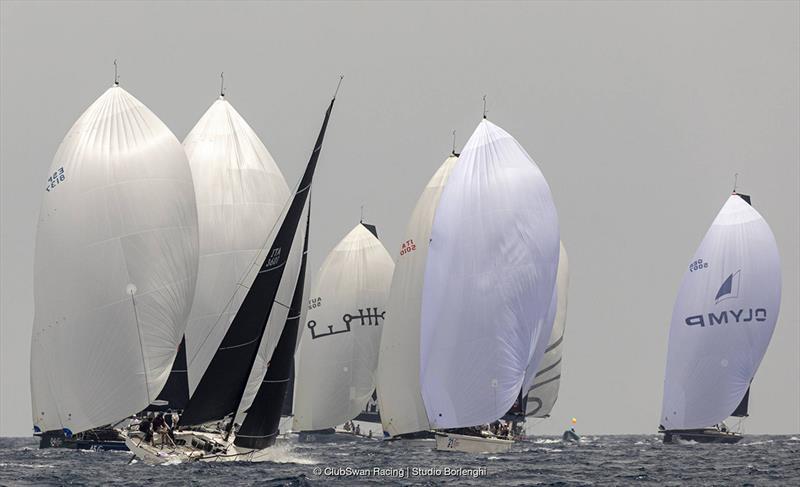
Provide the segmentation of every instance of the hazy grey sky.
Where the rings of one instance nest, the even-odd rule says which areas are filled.
[[[552,418],[535,428],[542,433],[557,433],[576,415],[579,431],[595,433],[655,432],[658,422],[671,309],[684,268],[732,187],[734,172],[772,228],[779,244],[783,271],[783,300],[776,332],[753,384],[747,433],[795,433],[800,431],[800,322],[798,310],[800,234],[800,8],[798,2],[703,3],[313,3],[19,2],[0,3],[2,214],[2,291],[0,335],[0,435],[29,435],[31,428],[29,385],[29,342],[34,309],[32,289],[34,238],[43,185],[55,150],[72,123],[113,82],[113,58],[119,58],[121,84],[156,113],[181,140],[217,96],[220,71],[225,71],[228,99],[256,130],[293,187],[305,163],[339,73],[346,74],[315,179],[310,268],[316,269],[334,244],[357,223],[361,204],[393,256],[419,192],[450,151],[452,129],[462,145],[480,120],[482,95],[488,94],[489,118],[515,136],[539,164],[554,193],[571,272],[562,390]]]

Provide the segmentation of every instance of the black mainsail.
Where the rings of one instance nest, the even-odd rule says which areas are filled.
[[[260,345],[278,290],[308,195],[327,126],[335,99],[335,95],[328,108],[314,148],[302,178],[275,238],[255,278],[208,367],[203,375],[180,420],[181,425],[197,425],[222,419],[238,410],[247,385],[249,375],[258,353]],[[283,302],[277,305],[288,307]]]
[[[167,381],[155,401],[145,410],[150,411],[161,411],[169,409],[176,410],[183,410],[186,406],[189,400],[189,390],[187,370],[186,341],[185,336],[181,341]]]
[[[307,258],[310,217],[310,208],[309,208],[300,269],[292,300],[288,317],[269,364],[264,378],[241,426],[237,432],[234,442],[235,446],[257,450],[266,448],[273,445],[279,432],[279,424],[291,380],[298,333],[302,311]]]
[[[733,417],[747,417],[749,416],[748,412],[750,387],[748,387],[747,391],[741,401],[737,407],[731,415]]]

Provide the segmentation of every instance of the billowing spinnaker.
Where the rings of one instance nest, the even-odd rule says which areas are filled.
[[[556,278],[559,252],[559,234],[558,219],[549,187],[538,167],[519,144],[507,132],[484,119],[470,138],[448,178],[435,212],[425,270],[422,302],[420,376],[423,401],[432,428],[449,428],[485,424],[504,416],[521,392],[528,364],[537,365],[540,358],[533,355],[538,341],[549,339],[553,322],[547,316]]]
[[[305,325],[300,331],[301,337],[296,359],[294,417],[296,430],[313,430],[330,428],[354,418],[364,409],[375,388],[375,378],[380,340],[386,314],[386,306],[394,263],[379,239],[360,223],[344,237],[323,262],[311,291]]]
[[[191,172],[184,152],[175,136],[148,108],[120,87],[112,87],[90,106],[68,132],[56,153],[45,188],[37,232],[34,287],[36,309],[32,337],[31,364],[33,424],[42,431],[65,428],[77,432],[112,423],[144,409],[158,394],[167,379],[185,328],[195,289],[198,260],[197,214]]]
[[[187,329],[187,352],[190,391],[194,391],[240,306],[253,275],[247,273],[260,249],[264,246],[289,197],[289,189],[274,160],[253,130],[227,100],[221,98],[214,102],[187,136],[183,144],[190,163],[196,191],[199,228],[200,253],[196,292]]]
[[[768,225],[761,215],[735,193],[727,201],[715,219],[685,272],[674,308],[671,322],[663,401],[660,423],[666,429],[689,429],[713,426],[728,417],[742,400],[764,355],[774,329],[779,311],[781,291],[781,271],[776,241]]]
[[[432,223],[442,190],[451,171],[458,161],[456,155],[447,158],[428,183],[420,196],[409,220],[399,252],[391,284],[386,317],[381,337],[377,376],[377,389],[383,429],[392,436],[430,429],[420,389],[420,324],[422,300],[422,288]]]
[[[534,383],[527,396],[525,415],[536,417],[545,417],[549,415],[557,399],[560,381],[563,344],[567,309],[567,300],[569,276],[568,257],[564,246],[561,242],[556,285],[556,305],[552,331],[544,353],[535,376]]]

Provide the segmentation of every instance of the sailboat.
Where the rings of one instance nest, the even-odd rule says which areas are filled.
[[[530,389],[552,327],[552,314],[548,317],[556,279],[559,251],[558,219],[548,184],[531,158],[513,137],[484,117],[458,157],[452,155],[435,174],[417,204],[407,228],[393,278],[379,358],[378,393],[384,430],[394,437],[436,430],[436,449],[479,452],[509,450],[512,441],[478,433],[481,426],[503,417],[523,390]]]
[[[336,96],[329,105],[311,156],[296,190],[287,203],[278,223],[249,269],[241,287],[244,297],[208,366],[200,379],[180,420],[180,427],[201,427],[200,431],[190,430],[176,441],[177,445],[166,449],[155,447],[132,435],[126,438],[126,443],[137,456],[150,463],[162,463],[170,461],[262,461],[267,448],[274,444],[296,347],[296,339],[302,310],[310,210],[307,206],[309,194],[326,129]],[[249,402],[245,405],[246,390],[264,342],[272,336],[277,336],[266,370],[259,380],[259,386]],[[202,425],[224,422],[221,433],[213,428],[202,432]],[[283,317],[276,330],[268,328],[273,325],[272,315],[277,312]],[[291,291],[289,300],[279,299],[280,289],[288,287]],[[301,251],[295,252],[295,241],[303,241]],[[299,267],[291,268],[292,259],[299,259]],[[301,224],[304,211],[306,215],[305,233]],[[243,417],[241,425],[236,429],[235,420]]]
[[[166,383],[181,344],[194,293],[198,254],[197,218],[192,177],[184,151],[175,136],[148,108],[122,88],[115,78],[115,83],[80,116],[67,134],[55,155],[44,190],[37,231],[34,288],[36,307],[31,344],[31,385],[34,432],[42,437],[40,446],[125,449],[124,442],[113,427],[154,402]]]
[[[750,386],[772,336],[779,312],[781,293],[781,269],[776,241],[767,222],[750,204],[750,196],[733,192],[715,218],[684,274],[672,315],[659,432],[663,434],[665,443],[682,441],[735,443],[741,440],[742,434],[727,427],[723,421],[730,416],[747,417]]]
[[[376,227],[362,222],[355,226],[335,247],[327,256],[318,273],[308,301],[307,323],[302,331],[297,354],[294,400],[294,430],[299,431],[301,441],[308,441],[318,436],[330,440],[335,432],[334,428],[359,417],[374,394],[379,343],[386,315],[385,307],[394,266],[393,260],[378,238]],[[379,422],[370,424],[365,422],[363,428],[358,424],[360,435],[381,438],[383,434]]]
[[[241,282],[275,226],[290,195],[289,188],[275,161],[256,133],[228,100],[223,85],[219,95],[182,142],[192,170],[197,197],[200,251],[196,292],[186,331],[189,395],[194,393],[242,302],[246,291]],[[288,302],[294,289],[283,289],[282,302]],[[277,335],[269,341],[269,354],[277,343]],[[298,268],[300,259],[293,259],[293,270]],[[274,328],[280,329],[283,322],[275,322]],[[299,249],[299,239],[294,249]]]
[[[527,422],[526,418],[549,418],[558,397],[561,375],[562,353],[564,345],[569,277],[569,269],[568,256],[562,241],[560,245],[558,267],[554,300],[550,302],[555,307],[551,334],[531,387],[525,394],[521,393],[518,400],[504,418],[513,424],[512,429],[519,438],[524,438],[523,432]]]

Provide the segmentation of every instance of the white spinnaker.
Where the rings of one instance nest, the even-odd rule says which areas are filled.
[[[386,317],[381,338],[377,374],[377,391],[383,429],[392,436],[426,430],[430,428],[420,389],[420,325],[423,282],[432,223],[442,190],[451,171],[458,161],[457,156],[449,156],[426,185],[409,219],[394,270],[388,300]]]
[[[248,274],[248,270],[267,241],[289,198],[289,189],[278,167],[258,136],[226,99],[220,98],[213,103],[186,137],[183,144],[191,166],[197,197],[200,251],[197,285],[186,336],[189,388],[193,392],[214,355],[239,307],[255,274]]]
[[[765,353],[775,327],[779,310],[781,291],[781,271],[776,241],[767,223],[757,211],[737,195],[732,195],[719,212],[696,252],[683,278],[672,316],[660,423],[667,429],[691,429],[711,426],[727,418],[742,400]]]
[[[379,240],[363,224],[359,224],[343,238],[325,259],[317,275],[311,291],[307,321],[300,331],[300,341],[296,359],[294,410],[294,430],[314,430],[330,428],[355,418],[365,407],[375,388],[375,378],[380,340],[394,265],[392,258]]]
[[[560,246],[558,269],[556,283],[556,300],[555,315],[551,335],[535,376],[534,383],[527,395],[526,415],[536,417],[548,417],[557,399],[560,382],[563,344],[565,330],[569,276],[568,256],[562,242]]]
[[[484,424],[502,417],[514,403],[522,389],[528,364],[536,368],[540,357],[534,355],[538,342],[549,338],[553,321],[547,315],[555,284],[559,251],[558,219],[549,187],[538,167],[512,136],[484,119],[470,138],[448,178],[436,209],[424,277],[421,320],[420,380],[423,400],[432,428],[451,428]]]
[[[117,85],[106,91],[81,115],[64,138],[54,158],[38,221],[34,283],[36,308],[31,345],[31,383],[34,426],[44,431],[66,428],[75,433],[121,420],[145,408],[159,393],[167,379],[183,334],[194,294],[198,262],[197,218],[192,177],[186,157],[176,137],[147,107]]]

